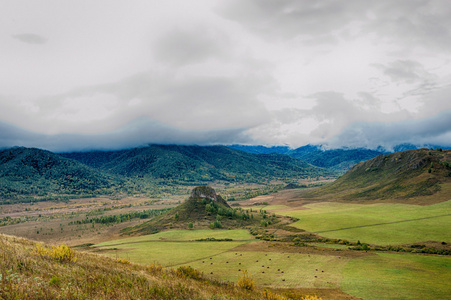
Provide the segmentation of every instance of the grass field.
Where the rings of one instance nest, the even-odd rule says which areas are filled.
[[[112,241],[96,245],[94,246],[104,250],[104,254],[110,257],[118,257],[127,259],[137,263],[148,264],[160,264],[165,267],[183,264],[189,262],[208,258],[222,253],[248,242],[252,237],[247,230],[176,230],[163,232],[157,234],[130,238]],[[231,239],[234,241],[194,241],[201,238]]]
[[[243,270],[248,270],[258,286],[277,288],[338,288],[341,280],[341,269],[345,266],[347,259],[334,256],[321,255],[273,252],[268,253],[256,251],[233,251],[225,252],[210,259],[191,262],[189,265],[207,274],[217,274],[221,280],[236,282]]]
[[[358,240],[366,243],[382,245],[393,245],[428,241],[451,242],[451,201],[449,201],[427,206],[423,206],[400,204],[354,204],[326,202],[306,205],[304,210],[265,209],[284,215],[295,217],[301,219],[292,225],[329,238],[340,238],[356,242]]]
[[[343,271],[344,279],[342,283],[342,287],[344,291],[358,297],[368,299],[450,299],[451,291],[451,257],[430,256],[410,254],[394,254],[380,253],[375,255],[352,259],[345,267]]]
[[[168,267],[190,266],[213,278],[225,281],[236,282],[244,270],[248,271],[258,286],[271,288],[318,289],[341,289],[348,294],[365,299],[446,299],[450,293],[451,271],[451,257],[400,253],[366,253],[346,252],[345,246],[321,244],[315,245],[324,249],[320,254],[298,252],[296,247],[284,246],[280,249],[273,243],[251,240],[252,236],[245,230],[174,230],[146,236],[128,238],[95,245],[96,249],[104,249],[106,256],[124,258],[134,262],[145,264],[161,264]],[[230,238],[234,241],[216,241],[200,242],[194,240],[211,237],[218,239]]]

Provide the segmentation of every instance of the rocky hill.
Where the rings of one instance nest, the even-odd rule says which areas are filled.
[[[173,229],[209,228],[213,229],[220,228],[242,228],[254,224],[259,224],[263,216],[255,216],[248,211],[240,208],[231,208],[225,200],[221,196],[217,194],[213,188],[206,186],[200,186],[193,189],[189,198],[183,203],[168,212],[149,221],[132,228],[125,229],[124,233],[131,234],[146,234],[155,233],[162,230]],[[276,222],[276,219],[272,220],[270,216],[265,216],[269,221]]]
[[[449,200],[449,190],[451,183],[451,150],[438,150],[421,149],[399,152],[387,155],[381,155],[367,161],[361,162],[356,165],[344,175],[331,184],[311,192],[310,195],[334,195],[335,198],[352,199],[406,199],[440,194],[444,197],[443,201]],[[436,200],[442,199],[437,196]]]

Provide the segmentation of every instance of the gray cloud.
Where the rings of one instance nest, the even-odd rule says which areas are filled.
[[[427,72],[422,64],[416,61],[410,60],[396,60],[387,65],[375,64],[374,66],[382,70],[384,75],[388,76],[392,81],[399,82],[413,83],[418,81],[423,82],[428,81],[432,81],[437,79],[437,77],[429,72]]]
[[[258,0],[244,1],[229,1],[220,8],[220,13],[230,19],[240,22],[250,29],[256,31],[265,36],[287,38],[292,38],[301,35],[315,36],[322,41],[335,41],[331,38],[333,30],[343,27],[353,20],[353,17],[362,12],[362,9],[368,5],[362,1],[339,1],[333,0],[329,1],[289,0],[276,1],[266,0],[262,1]]]
[[[192,63],[200,63],[212,58],[223,58],[225,55],[225,49],[230,47],[226,35],[212,28],[198,26],[191,28],[174,28],[160,37],[155,43],[154,50],[156,58],[174,65],[184,65]]]
[[[220,13],[231,20],[235,20],[251,30],[258,32],[264,36],[284,38],[292,38],[304,35],[308,37],[306,41],[321,40],[333,41],[333,36],[337,35],[343,38],[351,38],[362,35],[374,34],[383,39],[387,39],[391,42],[402,43],[409,46],[432,47],[447,51],[451,50],[451,7],[447,0],[417,0],[393,1],[389,0],[371,1],[350,0],[346,1],[336,0],[313,1],[307,0],[285,0],[277,1],[265,0],[237,1],[229,1],[219,9]],[[349,32],[354,24],[359,24],[357,32]]]
[[[451,86],[451,7],[447,0],[383,0],[377,1],[343,0],[248,0],[205,0],[195,8],[183,0],[164,2],[142,1],[131,4],[111,2],[107,11],[103,5],[90,5],[74,2],[72,9],[43,0],[45,4],[27,1],[12,2],[0,11],[4,25],[0,29],[1,56],[0,63],[7,72],[0,73],[0,122],[39,132],[40,136],[10,129],[0,132],[5,144],[24,143],[28,140],[38,145],[63,147],[63,142],[79,147],[72,139],[89,148],[138,145],[150,142],[191,143],[225,143],[238,141],[299,146],[309,143],[324,143],[341,135],[343,142],[358,143],[352,138],[360,135],[345,134],[353,125],[357,133],[361,132],[362,144],[377,144],[376,140],[366,140],[371,126],[381,130],[383,124],[397,124],[402,127],[410,120],[425,120],[451,108],[449,98]],[[31,49],[18,42],[40,45],[47,42],[44,36],[52,39],[45,46]],[[447,141],[447,132],[430,134],[437,140]],[[381,134],[373,136],[385,141],[391,139]]]
[[[122,149],[143,146],[151,143],[162,144],[208,145],[223,144],[243,144],[254,143],[255,141],[245,133],[245,128],[217,130],[182,130],[174,128],[146,118],[139,118],[114,131],[102,134],[62,134],[50,135],[35,133],[30,131],[24,130],[12,125],[0,122],[0,148],[6,148],[16,146],[35,147],[57,152],[101,150],[105,150]]]
[[[379,146],[383,146],[392,151],[393,146],[403,143],[410,143],[416,145],[439,144],[443,146],[451,146],[451,111],[446,111],[437,115],[431,117],[415,120],[407,120],[399,122],[386,123],[376,122],[359,122],[352,124],[346,129],[328,142],[327,145],[332,148],[337,148],[345,146],[350,147],[367,147],[375,149]]]
[[[36,34],[31,34],[27,33],[25,34],[20,34],[12,35],[13,38],[25,43],[37,45],[41,45],[46,43],[47,41],[47,39],[41,36]]]

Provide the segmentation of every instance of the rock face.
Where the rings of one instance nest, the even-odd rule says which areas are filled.
[[[213,188],[212,188],[208,186],[198,186],[192,190],[191,195],[190,197],[195,199],[200,198],[204,198],[212,200],[217,201],[218,196]]]
[[[191,193],[190,200],[200,200],[204,199],[211,200],[224,205],[228,208],[229,206],[225,200],[219,195],[217,195],[214,189],[208,186],[198,186],[193,189]]]

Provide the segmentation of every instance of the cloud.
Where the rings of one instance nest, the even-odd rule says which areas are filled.
[[[420,63],[416,61],[410,60],[396,60],[387,65],[375,64],[374,66],[382,70],[383,74],[389,77],[392,81],[397,82],[403,82],[408,83],[432,81],[437,79],[437,76],[425,70],[424,66]]]
[[[48,134],[71,133],[86,133],[97,134],[117,129],[134,120],[141,117],[149,118],[167,126],[183,130],[205,131],[228,130],[252,127],[264,123],[268,112],[258,99],[259,94],[266,91],[270,79],[244,75],[238,77],[218,76],[182,76],[178,77],[168,73],[157,73],[147,72],[132,76],[116,82],[79,88],[67,93],[44,97],[36,100],[10,102],[0,114],[1,118],[7,122],[15,124],[20,127]],[[18,119],[14,117],[19,113],[26,117]]]
[[[7,148],[15,146],[34,147],[45,149],[56,152],[85,151],[94,150],[113,150],[130,148],[148,145],[153,143],[158,144],[212,145],[219,144],[251,144],[256,142],[245,133],[245,128],[228,129],[220,130],[184,130],[173,128],[155,121],[148,118],[140,118],[133,121],[116,130],[110,132],[99,134],[41,134],[25,130],[4,122],[0,122],[0,148]]]
[[[365,35],[375,34],[379,39],[384,39],[391,43],[402,44],[406,47],[431,47],[449,52],[451,48],[451,8],[446,0],[430,1],[425,0],[403,1],[380,0],[371,2],[355,0],[342,1],[338,0],[313,1],[307,0],[286,0],[276,1],[266,0],[262,1],[258,0],[242,1],[228,1],[220,7],[219,11],[223,16],[240,23],[246,28],[258,33],[263,37],[290,39],[298,37],[305,38],[307,42],[322,41],[337,41],[332,37],[338,37],[344,39],[351,39]]]
[[[261,1],[257,0],[245,1],[228,1],[219,10],[222,15],[232,20],[239,22],[249,29],[257,32],[263,36],[268,36],[272,38],[293,38],[299,36],[308,36],[310,40],[314,36],[316,40],[327,41],[334,41],[332,37],[334,30],[342,28],[351,22],[354,18],[367,4],[359,1],[308,1],[291,0],[273,1],[267,0]]]
[[[392,150],[393,146],[404,143],[410,143],[416,145],[438,144],[444,146],[451,146],[451,110],[431,117],[415,120],[406,120],[399,122],[386,123],[376,122],[357,122],[352,124],[346,129],[328,142],[327,145],[332,148],[347,147],[366,147],[375,149],[379,146],[384,146],[387,150]]]
[[[12,35],[13,38],[25,43],[30,44],[37,45],[41,45],[46,43],[47,41],[47,39],[39,35],[35,34],[32,34],[27,33],[23,34],[18,34]]]
[[[156,57],[159,61],[163,61],[176,66],[181,66],[194,63],[201,63],[211,58],[223,58],[226,54],[225,49],[226,49],[232,46],[228,44],[227,36],[221,32],[212,28],[208,28],[204,26],[197,26],[190,28],[174,28],[168,32],[164,33],[160,38],[156,40],[154,47],[154,52]]]

